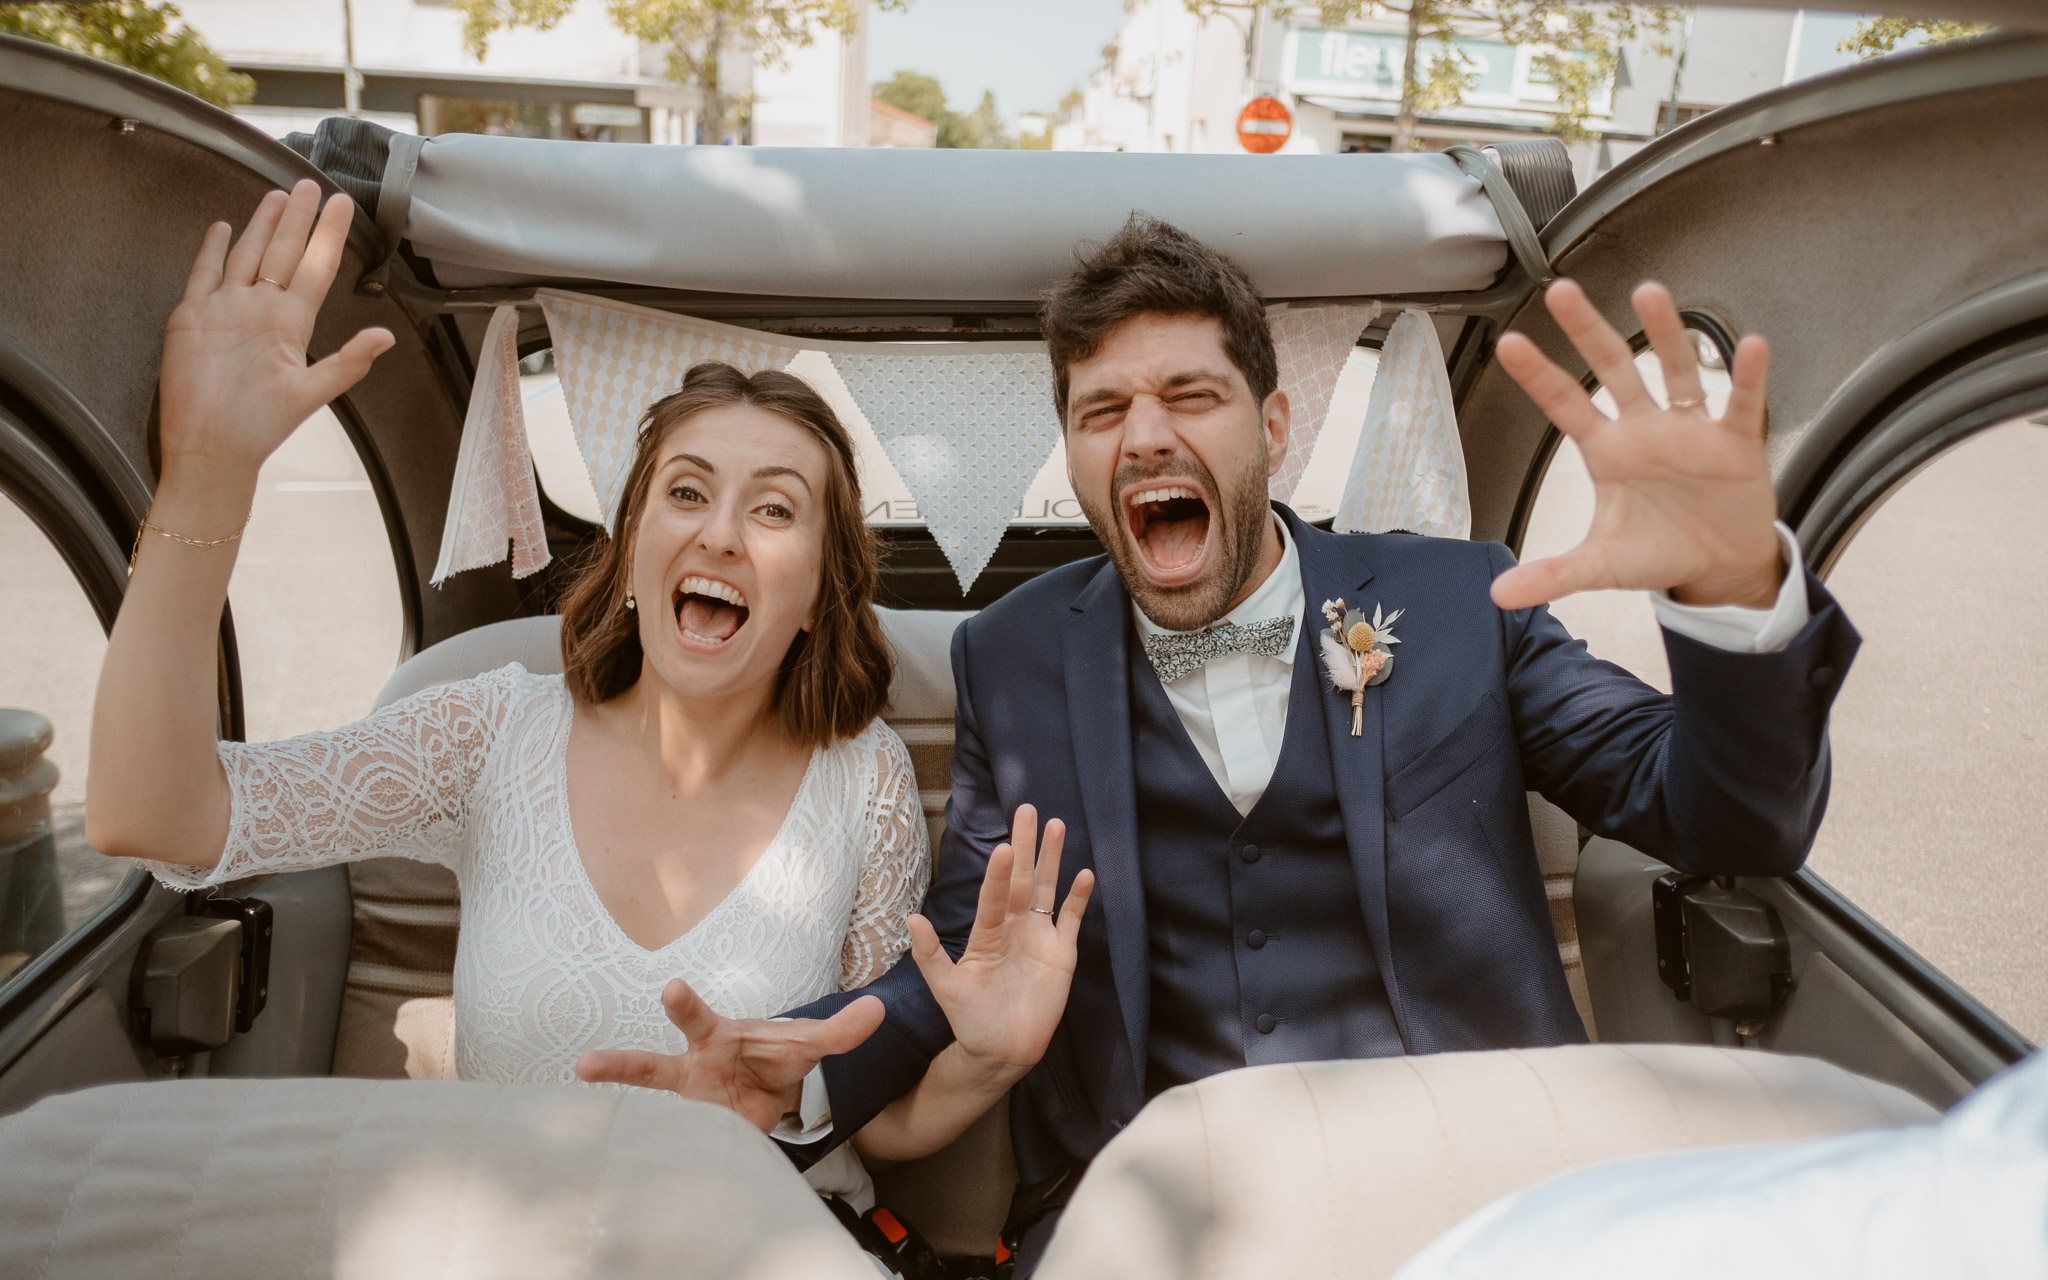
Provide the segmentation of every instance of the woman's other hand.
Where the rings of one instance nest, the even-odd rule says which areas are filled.
[[[666,1016],[690,1041],[685,1053],[672,1055],[640,1050],[600,1050],[583,1053],[575,1065],[576,1075],[585,1082],[622,1084],[665,1091],[730,1108],[766,1133],[799,1107],[803,1080],[823,1057],[852,1051],[883,1023],[883,1003],[873,995],[856,999],[827,1019],[733,1019],[716,1014],[683,980],[672,980],[661,995]]]
[[[380,328],[366,329],[310,368],[306,356],[317,314],[337,273],[354,207],[347,196],[336,194],[321,207],[319,185],[310,179],[299,182],[290,194],[274,190],[262,199],[239,240],[230,249],[231,227],[217,222],[205,234],[182,299],[167,323],[160,387],[160,416],[166,482],[177,469],[252,481],[258,467],[307,417],[363,378],[375,358],[394,344],[393,335]]]
[[[1077,938],[1094,883],[1094,873],[1085,869],[1075,877],[1065,904],[1055,907],[1065,827],[1057,818],[1046,823],[1041,847],[1036,809],[1024,804],[1014,814],[1011,842],[996,847],[990,858],[969,939],[957,963],[949,957],[929,922],[919,914],[909,917],[912,956],[950,1022],[960,1050],[984,1071],[1014,1079],[1037,1064],[1062,1016],[1076,962]]]

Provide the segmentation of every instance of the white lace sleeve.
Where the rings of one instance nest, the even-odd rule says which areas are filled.
[[[895,732],[877,720],[873,734],[876,757],[875,782],[869,794],[864,822],[866,846],[855,905],[842,953],[840,990],[852,990],[880,978],[909,947],[906,917],[920,906],[930,881],[931,861],[928,832],[909,752]]]
[[[269,743],[217,743],[231,798],[229,831],[221,859],[212,869],[147,862],[160,881],[173,888],[198,889],[261,873],[307,869],[370,857],[399,856],[457,869],[469,794],[511,709],[518,683],[531,678],[516,663],[496,672],[428,689],[337,729]]]

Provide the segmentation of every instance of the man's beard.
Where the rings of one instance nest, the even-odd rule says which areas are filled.
[[[1256,454],[1238,476],[1231,495],[1224,496],[1211,473],[1189,458],[1155,469],[1127,463],[1117,469],[1110,486],[1110,510],[1104,511],[1097,500],[1081,498],[1084,514],[1108,552],[1127,591],[1149,619],[1170,630],[1196,630],[1224,616],[1259,564],[1266,523],[1273,518],[1267,497],[1268,473],[1264,454]],[[1191,484],[1203,493],[1210,521],[1219,521],[1212,560],[1198,579],[1179,587],[1165,588],[1150,581],[1141,562],[1122,496],[1136,483],[1175,480]]]

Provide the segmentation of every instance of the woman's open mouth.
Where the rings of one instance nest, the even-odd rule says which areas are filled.
[[[1196,487],[1178,482],[1133,485],[1126,493],[1123,504],[1132,540],[1149,575],[1161,585],[1178,585],[1199,575],[1206,560],[1212,516],[1207,500]]]
[[[701,576],[688,576],[675,589],[673,601],[678,626],[685,637],[702,645],[715,648],[726,644],[744,625],[750,614],[743,595],[729,584]]]

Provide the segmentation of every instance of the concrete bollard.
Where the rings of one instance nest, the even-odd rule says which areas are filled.
[[[64,910],[49,798],[59,778],[58,768],[44,754],[53,740],[54,731],[47,718],[25,709],[0,708],[0,982],[63,937],[65,930]]]

